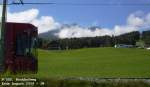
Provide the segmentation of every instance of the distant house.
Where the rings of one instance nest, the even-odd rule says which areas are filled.
[[[120,44],[117,44],[113,47],[118,48],[133,48],[135,46],[133,45]]]
[[[61,50],[60,44],[56,41],[53,41],[48,44],[48,49],[51,50]]]
[[[149,48],[145,48],[148,50],[150,50],[150,47],[147,47]]]
[[[143,48],[144,49],[146,45],[144,42],[145,41],[140,40],[136,42],[136,47],[141,48]]]

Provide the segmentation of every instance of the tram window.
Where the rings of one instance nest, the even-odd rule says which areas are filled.
[[[25,34],[21,34],[23,35],[18,35],[16,39],[16,55],[27,56],[37,56],[37,49],[35,48],[37,48],[36,44],[37,46],[37,41],[36,37],[32,37]]]
[[[18,35],[16,41],[16,55],[25,55],[23,56],[28,55],[30,55],[30,46],[31,48],[30,44],[31,46],[31,41],[29,40],[31,40],[29,36],[24,34],[20,35]]]
[[[36,37],[32,37],[31,40],[31,52],[32,56],[38,57],[37,56],[37,38]]]

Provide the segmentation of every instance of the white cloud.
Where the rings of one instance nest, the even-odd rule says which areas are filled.
[[[46,32],[57,28],[55,27],[58,27],[59,25],[59,23],[55,22],[56,21],[52,18],[54,17],[48,16],[42,16],[39,18],[38,19],[39,14],[39,10],[37,9],[28,9],[30,10],[26,10],[21,12],[16,12],[12,13],[8,11],[7,17],[7,21],[10,22],[17,22],[26,23],[30,23],[38,27],[38,32],[41,33]]]
[[[117,25],[113,28],[115,29],[100,28],[102,29],[98,28],[94,29],[96,30],[92,30],[88,28],[77,27],[73,26],[69,28],[64,28],[60,30],[61,31],[57,33],[58,37],[63,38],[70,38],[77,37],[75,38],[82,37],[93,37],[98,36],[113,35],[120,35],[121,34],[130,32],[138,30],[138,28],[137,27],[129,26],[121,26]]]
[[[7,16],[7,18],[8,16],[7,21],[12,22],[16,22],[29,23],[36,19],[39,13],[40,12],[36,9],[30,9],[22,12],[18,12],[12,13],[8,12]]]
[[[127,21],[128,25],[133,26],[142,26],[144,23],[144,19],[136,16],[137,15],[132,14],[128,17]]]
[[[150,25],[150,12],[146,17],[147,25]]]
[[[59,28],[59,23],[55,22],[56,21],[52,18],[54,17],[47,16],[43,16],[39,19],[36,19],[32,21],[32,25],[33,24],[38,27],[39,31],[38,29],[38,32],[41,33],[49,31],[56,29],[57,29],[58,26]]]
[[[137,31],[138,29],[138,28],[134,26],[128,26],[130,25],[123,26],[117,25],[113,28],[115,29],[112,29],[113,34],[115,35],[119,35],[125,33],[132,32],[133,31]]]
[[[75,38],[82,37],[90,37],[101,36],[108,35],[112,35],[112,34],[111,30],[107,29],[101,29],[97,28],[94,30],[92,30],[88,28],[84,28],[77,26],[72,26],[70,27],[68,29],[68,27],[61,29],[59,33],[58,34],[57,33],[58,37],[63,38],[70,38],[77,37]]]

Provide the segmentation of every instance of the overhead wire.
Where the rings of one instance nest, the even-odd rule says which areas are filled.
[[[26,5],[58,5],[71,6],[150,6],[150,3],[63,3],[49,2],[41,2],[37,3],[31,2],[24,2],[21,4]],[[8,5],[20,5],[20,3],[16,3],[15,2],[11,3],[6,4]],[[0,5],[2,5],[1,3]]]

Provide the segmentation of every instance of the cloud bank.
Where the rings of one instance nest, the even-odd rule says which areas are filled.
[[[129,15],[126,21],[126,24],[124,25],[114,25],[114,28],[111,29],[107,28],[98,28],[94,29],[94,32],[92,29],[88,28],[83,28],[78,26],[74,26],[67,28],[65,28],[61,29],[59,33],[58,34],[59,37],[62,38],[66,38],[81,37],[93,37],[97,36],[112,35],[119,35],[125,33],[131,32],[133,31],[137,31],[148,30],[146,29],[150,28],[150,13],[146,14],[145,15],[142,11],[138,11]]]
[[[38,31],[39,33],[43,33],[49,31],[58,31],[54,33],[54,35],[59,37],[60,38],[72,38],[77,37],[75,38],[84,37],[93,37],[97,36],[112,35],[119,35],[121,34],[130,32],[135,31],[139,31],[147,29],[149,26],[150,28],[150,13],[145,14],[141,11],[138,11],[134,13],[129,14],[128,18],[127,16],[126,24],[124,25],[113,25],[115,26],[111,29],[107,28],[103,28],[95,27],[95,29],[94,30],[90,28],[87,27],[87,28],[76,25],[69,26],[65,26],[62,24],[56,21],[55,20],[52,16],[43,16],[39,17],[39,10],[37,9],[31,9],[20,12],[15,12],[13,13],[8,11],[8,17],[7,21],[10,22],[15,22],[30,23],[38,27]]]
[[[12,13],[8,11],[7,16],[7,21],[10,22],[17,22],[26,23],[30,23],[36,26],[37,28],[38,26],[38,31],[39,33],[43,33],[54,29],[57,29],[55,28],[59,26],[59,23],[56,22],[53,17],[49,16],[42,16],[39,18],[38,19],[39,14],[39,10],[37,9],[30,9],[25,11],[20,12],[16,12]]]

